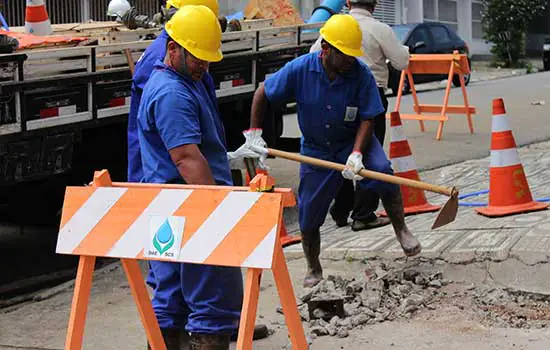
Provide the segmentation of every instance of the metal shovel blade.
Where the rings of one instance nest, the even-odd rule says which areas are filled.
[[[438,216],[433,224],[431,228],[434,229],[441,227],[448,224],[452,222],[456,219],[458,208],[458,192],[454,192],[446,203],[441,210]]]

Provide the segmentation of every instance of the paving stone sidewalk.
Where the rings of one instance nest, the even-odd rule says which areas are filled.
[[[455,222],[435,230],[430,229],[438,213],[432,213],[408,216],[406,220],[409,227],[422,243],[424,257],[439,258],[452,263],[463,263],[487,259],[495,261],[501,261],[513,256],[527,264],[547,262],[550,255],[550,210],[498,218],[488,218],[477,214],[475,207],[463,205],[466,203],[487,203],[488,193],[463,199]],[[322,239],[322,259],[361,259],[373,256],[395,258],[404,256],[400,247],[394,237],[393,229],[389,226],[367,231],[353,232],[350,227],[338,228],[329,216],[321,229]],[[421,173],[420,176],[423,181],[445,186],[457,186],[462,195],[489,189],[489,158],[477,160],[473,160]],[[520,158],[525,170],[533,197],[543,199],[550,197],[550,175],[546,169],[550,169],[550,141],[519,148]],[[447,197],[426,191],[427,200],[433,204],[445,204]],[[284,249],[287,256],[302,256],[301,245],[296,245]],[[294,225],[288,229],[291,234],[297,234],[298,228]]]

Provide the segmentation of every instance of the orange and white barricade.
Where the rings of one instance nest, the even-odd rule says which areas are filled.
[[[112,183],[108,171],[95,172],[92,186],[78,187],[67,187],[65,196],[56,253],[80,256],[65,348],[71,350],[81,349],[87,309],[96,257],[120,258],[149,341],[153,350],[166,349],[137,260],[156,260],[239,267],[247,267],[243,305],[237,344],[237,349],[252,350],[252,340],[257,310],[261,272],[265,269],[272,270],[281,301],[293,349],[308,349],[306,340],[283,251],[278,241],[283,217],[283,207],[296,205],[291,189],[277,189],[271,193],[250,191],[249,187],[236,187],[123,183]]]
[[[26,0],[25,23],[25,32],[31,34],[41,36],[45,35],[49,35],[53,33],[53,31],[44,0]]]
[[[439,121],[437,132],[436,139],[440,140],[443,132],[444,122],[448,120],[448,114],[466,114],[470,133],[474,132],[472,117],[476,112],[475,107],[469,105],[465,83],[464,79],[464,75],[470,73],[470,68],[466,54],[460,54],[456,51],[452,54],[413,54],[410,56],[409,65],[401,74],[396,103],[394,111],[400,111],[402,95],[406,76],[407,77],[411,90],[414,103],[414,108],[415,114],[407,114],[401,113],[401,119],[419,120],[421,132],[425,131],[424,121]],[[413,78],[413,74],[448,74],[447,84],[442,105],[420,104],[417,94]],[[456,74],[459,78],[464,100],[464,105],[449,105],[449,100],[452,83],[453,78]],[[433,116],[425,115],[425,113],[435,113],[438,115]],[[392,117],[388,113],[387,120]]]

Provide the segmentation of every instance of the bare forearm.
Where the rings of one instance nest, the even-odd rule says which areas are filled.
[[[266,111],[268,101],[265,94],[264,86],[260,84],[260,86],[256,91],[254,95],[252,104],[251,109],[251,115],[250,128],[262,128],[263,122],[263,117]]]
[[[355,141],[354,146],[354,151],[356,150],[365,153],[368,147],[372,133],[373,124],[370,120],[368,121],[362,121],[357,132]]]
[[[209,165],[206,159],[200,151],[197,145],[193,144],[187,144],[170,150],[171,157],[177,168],[180,174],[187,184],[206,185],[216,185]]]
[[[177,165],[178,170],[181,175],[187,184],[206,185],[216,185],[211,171],[206,161],[202,156],[202,159],[198,158],[193,158],[181,160]]]

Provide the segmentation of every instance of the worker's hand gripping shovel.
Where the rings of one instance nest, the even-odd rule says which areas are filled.
[[[432,229],[438,228],[448,224],[454,221],[456,217],[458,209],[458,198],[459,190],[455,187],[450,188],[431,184],[423,182],[363,169],[358,174],[363,177],[390,183],[407,186],[424,190],[449,196],[450,198],[441,210],[432,227]],[[326,168],[339,171],[345,170],[345,165],[296,154],[268,148],[261,151],[266,152],[272,156]]]

